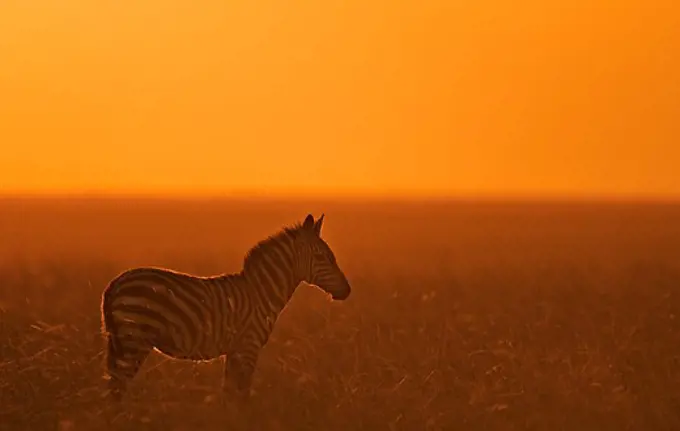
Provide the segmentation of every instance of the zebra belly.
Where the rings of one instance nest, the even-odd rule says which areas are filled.
[[[165,339],[154,344],[154,349],[166,356],[176,359],[198,361],[210,361],[219,358],[224,354],[223,350],[214,345],[198,346],[191,348],[187,346],[179,346],[175,342]]]
[[[222,333],[216,333],[213,327],[211,316],[205,316],[204,324],[202,329],[194,332],[189,336],[177,330],[170,330],[164,331],[163,335],[156,338],[153,346],[156,350],[165,355],[177,359],[182,359],[196,361],[209,361],[223,356],[231,342],[232,332]]]
[[[187,354],[187,353],[176,352],[166,349],[156,347],[153,349],[164,355],[173,359],[181,360],[198,361],[211,361],[219,358],[224,355],[222,353],[216,354],[197,353],[197,352]]]

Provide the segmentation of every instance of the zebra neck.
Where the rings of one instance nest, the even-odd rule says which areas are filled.
[[[250,293],[255,301],[261,305],[260,311],[271,316],[278,315],[287,304],[300,282],[294,275],[292,268],[277,268],[278,270],[262,265],[258,266],[243,274]]]
[[[260,311],[277,314],[284,308],[300,281],[297,260],[298,260],[295,239],[291,232],[285,231],[259,243],[248,252],[244,261],[243,272],[254,302],[261,304]]]

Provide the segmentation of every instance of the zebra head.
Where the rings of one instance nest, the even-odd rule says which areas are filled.
[[[310,213],[304,221],[301,228],[303,232],[302,238],[304,251],[301,255],[303,256],[304,278],[307,283],[314,285],[331,295],[334,300],[344,300],[350,295],[351,289],[350,285],[342,270],[338,266],[334,253],[328,245],[321,237],[321,232],[324,216],[323,214],[316,222]]]

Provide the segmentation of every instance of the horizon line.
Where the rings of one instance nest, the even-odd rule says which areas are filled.
[[[626,194],[586,193],[582,194],[570,193],[508,193],[470,192],[448,193],[424,192],[388,192],[354,191],[343,192],[331,191],[324,193],[320,191],[280,192],[254,191],[250,190],[217,192],[201,191],[194,192],[130,191],[78,191],[0,191],[0,199],[34,199],[38,200],[51,199],[117,199],[168,200],[221,200],[274,201],[326,200],[335,201],[362,201],[366,200],[406,202],[414,201],[465,202],[531,202],[642,203],[680,203],[680,195],[660,194]]]

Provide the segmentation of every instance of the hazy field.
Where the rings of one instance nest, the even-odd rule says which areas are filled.
[[[220,365],[170,361],[153,354],[132,386],[126,416],[116,422],[117,429],[390,430],[460,429],[535,430],[680,430],[680,206],[484,204],[368,204],[106,201],[73,200],[68,202],[0,200],[0,430],[103,429],[104,414],[99,300],[107,281],[129,266],[158,265],[203,275],[237,271],[248,248],[283,225],[302,220],[307,212],[326,213],[324,234],[353,285],[353,294],[345,303],[331,303],[315,289],[302,285],[285,311],[259,361],[251,410],[229,417],[211,399],[219,391]]]

